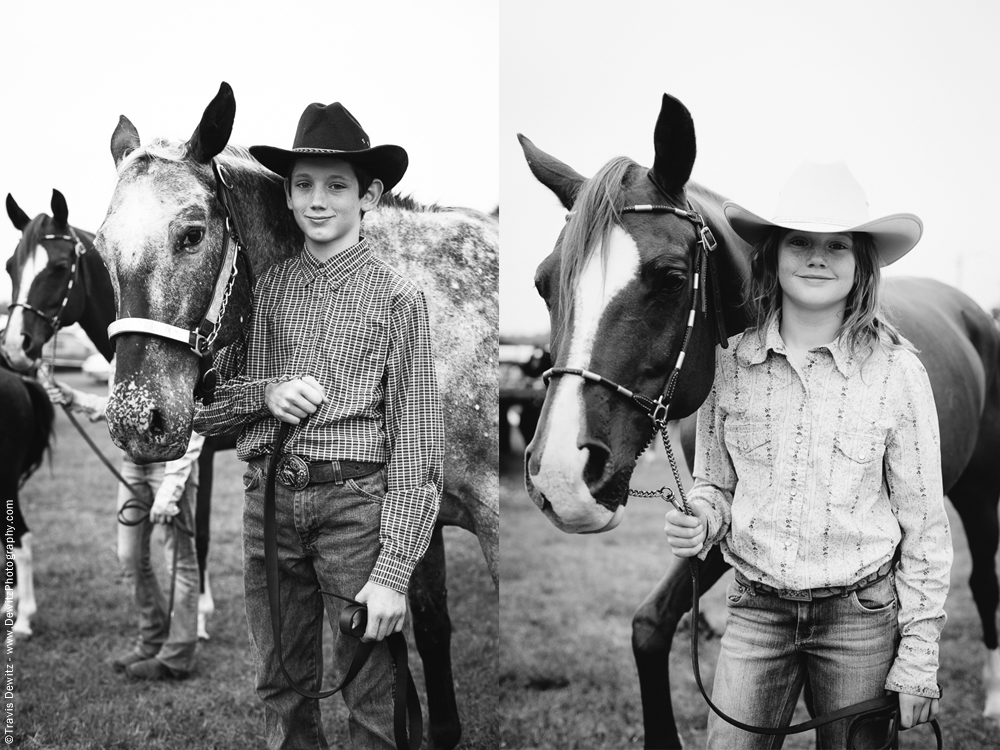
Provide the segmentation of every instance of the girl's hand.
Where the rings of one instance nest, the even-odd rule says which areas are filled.
[[[912,695],[899,692],[900,718],[901,728],[906,729],[929,721],[937,716],[939,709],[939,699]]]
[[[675,509],[668,511],[665,518],[664,532],[675,555],[683,558],[695,556],[701,551],[707,534],[707,523],[700,508],[692,504],[692,509],[695,515],[689,516]]]

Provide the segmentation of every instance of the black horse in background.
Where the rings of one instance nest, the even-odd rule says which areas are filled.
[[[743,283],[749,272],[747,249],[723,218],[723,197],[689,180],[695,157],[694,124],[681,102],[665,94],[654,134],[656,158],[650,170],[622,157],[611,161],[589,180],[522,137],[522,147],[533,175],[554,192],[571,215],[551,254],[540,263],[535,284],[550,309],[552,359],[556,367],[572,372],[551,379],[534,438],[525,452],[525,478],[529,496],[554,525],[571,534],[611,530],[622,521],[634,463],[654,431],[650,417],[615,389],[571,373],[587,370],[651,400],[661,395],[679,357],[693,299],[710,301],[699,305],[667,416],[674,421],[694,414],[713,385],[716,343],[744,330],[749,323],[741,304]],[[885,300],[901,332],[915,345],[932,385],[939,418],[944,489],[961,518],[972,556],[970,586],[982,622],[985,656],[986,716],[1000,717],[1000,667],[996,618],[999,599],[996,565],[1000,485],[1000,336],[990,317],[962,292],[931,279],[889,278],[885,285]],[[670,698],[669,653],[678,621],[691,607],[692,588],[686,565],[674,567],[639,607],[633,619],[632,643],[641,685],[646,748],[681,747]],[[699,298],[693,286],[701,219],[718,241]],[[701,567],[702,592],[712,586],[728,568],[716,546]],[[663,206],[657,213],[623,209],[643,205]]]
[[[56,329],[78,323],[104,358],[110,362],[114,353],[107,333],[108,325],[115,320],[114,292],[106,267],[93,245],[94,233],[69,225],[67,201],[58,190],[53,190],[50,216],[42,214],[31,220],[8,193],[6,201],[7,213],[14,227],[22,233],[22,238],[6,266],[12,282],[14,304],[0,343],[7,363],[21,374],[32,374],[41,360],[43,347],[56,333]],[[207,621],[214,609],[207,569],[207,558],[210,539],[210,518],[215,452],[235,449],[237,433],[207,438],[198,461],[199,475],[196,518],[196,547],[201,583],[198,626],[199,637],[208,638]],[[30,538],[17,557],[21,584],[28,589],[29,600],[20,597],[17,633],[30,636],[30,618],[36,610],[33,595]],[[10,414],[10,421],[0,419],[0,424],[23,426],[25,418]]]
[[[54,410],[44,390],[36,381],[24,378],[0,363],[0,444],[0,498],[3,502],[3,518],[5,558],[5,599],[2,607],[7,621],[15,635],[27,636],[31,634],[30,619],[36,608],[30,562],[30,533],[20,508],[19,490],[41,464],[50,442],[54,418]],[[17,596],[17,620],[11,621],[15,608],[14,595],[16,590]]]

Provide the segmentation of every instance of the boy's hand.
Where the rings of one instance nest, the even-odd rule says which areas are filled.
[[[269,384],[265,387],[265,404],[274,417],[281,421],[296,425],[303,419],[315,412],[326,399],[323,388],[318,381],[309,374],[301,378],[277,383]]]
[[[664,531],[674,554],[679,557],[685,558],[695,556],[701,551],[707,532],[707,523],[703,517],[703,511],[692,503],[692,509],[695,515],[689,516],[676,509],[672,509],[666,513]]]
[[[900,717],[901,728],[906,729],[929,721],[937,716],[939,708],[939,699],[899,693]]]
[[[43,386],[50,400],[54,404],[59,405],[64,404],[68,406],[72,405],[74,401],[73,389],[66,385],[52,379],[43,381]]]
[[[402,631],[407,609],[406,595],[398,592],[393,589],[368,581],[355,598],[357,602],[367,604],[368,616],[366,633],[361,640],[366,642],[383,640],[389,634]]]

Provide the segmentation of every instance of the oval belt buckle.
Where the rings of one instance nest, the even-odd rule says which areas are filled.
[[[296,455],[284,455],[279,459],[278,470],[278,477],[282,483],[287,487],[296,490],[301,490],[308,486],[309,480],[309,471],[308,466],[304,460]]]

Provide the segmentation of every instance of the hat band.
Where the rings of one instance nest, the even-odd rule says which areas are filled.
[[[788,223],[803,224],[820,224],[848,228],[861,225],[868,221],[867,217],[861,218],[857,220],[845,222],[843,219],[817,216],[780,216],[772,219],[772,222],[778,224]]]

